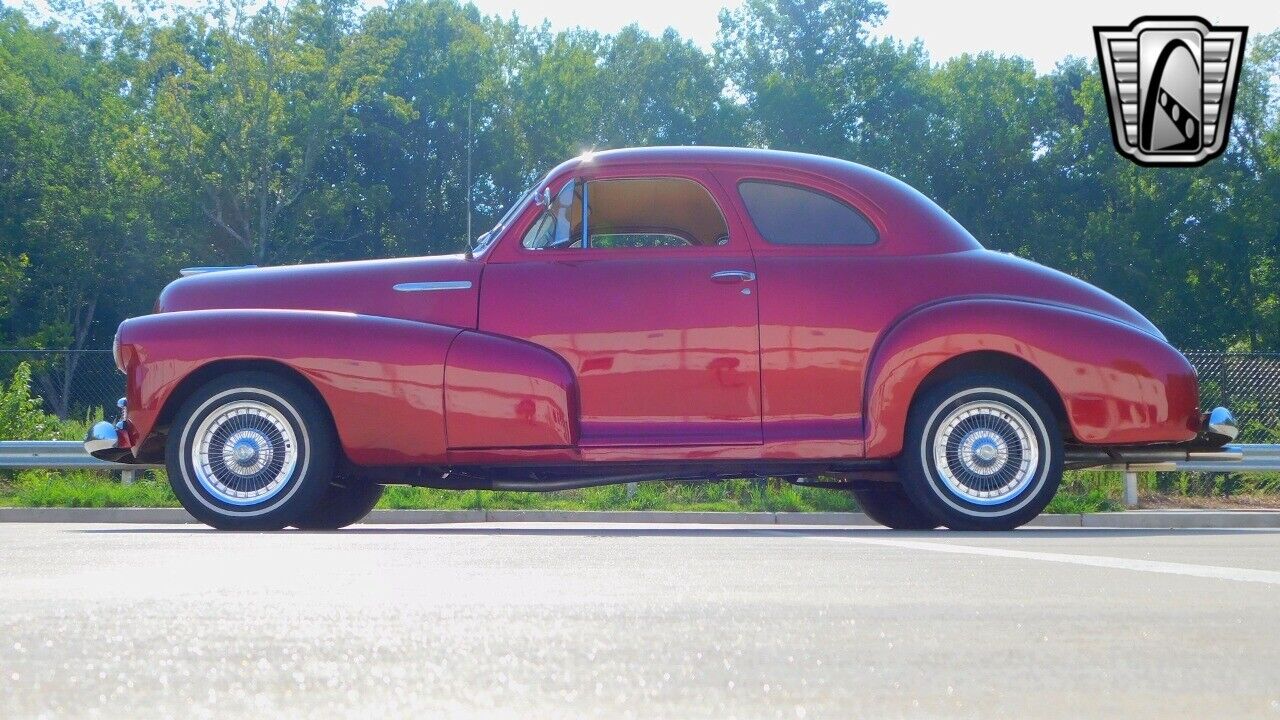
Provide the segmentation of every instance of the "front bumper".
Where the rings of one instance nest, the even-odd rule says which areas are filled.
[[[98,459],[110,462],[133,462],[131,434],[128,427],[126,400],[122,397],[117,404],[120,411],[120,418],[116,422],[100,421],[90,428],[84,440],[84,447],[87,453]]]

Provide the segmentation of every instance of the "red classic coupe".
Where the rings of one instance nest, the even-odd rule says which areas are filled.
[[[983,246],[935,203],[891,176],[838,159],[762,150],[650,147],[588,154],[557,166],[464,255],[193,272],[165,288],[153,314],[125,321],[116,336],[116,362],[128,379],[120,420],[93,428],[85,447],[99,459],[165,465],[175,493],[196,519],[225,529],[337,528],[367,515],[386,484],[541,491],[658,479],[693,481],[762,476],[851,490],[869,516],[893,528],[1010,529],[1033,519],[1053,497],[1065,468],[1165,460],[1212,451],[1236,436],[1229,411],[1200,412],[1195,371],[1148,320],[1120,300],[1077,279]]]

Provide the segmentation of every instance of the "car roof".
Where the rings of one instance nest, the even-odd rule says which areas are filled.
[[[982,246],[940,206],[907,184],[885,173],[851,161],[825,156],[769,149],[707,146],[658,146],[614,149],[584,153],[563,163],[547,175],[549,179],[587,167],[689,165],[703,167],[755,166],[815,175],[850,188],[876,205],[894,224],[890,245],[881,249],[894,254],[953,252],[978,249]]]
[[[863,165],[831,157],[796,152],[757,148],[702,146],[652,146],[589,151],[564,163],[557,171],[588,164],[604,167],[622,165],[645,164],[747,165],[753,165],[807,171],[822,175],[836,176],[861,172],[879,173]]]

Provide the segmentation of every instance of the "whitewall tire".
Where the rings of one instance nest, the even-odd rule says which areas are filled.
[[[1044,399],[1020,381],[1002,376],[976,375],[952,379],[924,391],[912,404],[899,468],[904,490],[918,508],[953,530],[1008,530],[1026,523],[1040,513],[1055,494],[1062,478],[1063,438],[1057,419]]]
[[[185,400],[171,424],[166,449],[166,462],[171,486],[185,509],[200,521],[220,529],[259,530],[279,529],[291,524],[319,502],[331,480],[335,462],[335,436],[326,410],[307,390],[294,381],[265,371],[232,372],[207,383]]]

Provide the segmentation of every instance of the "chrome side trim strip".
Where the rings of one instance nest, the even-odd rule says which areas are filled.
[[[472,285],[471,281],[433,281],[429,282],[412,282],[400,283],[393,286],[393,290],[401,292],[415,292],[449,290],[459,290],[470,289]]]
[[[186,277],[213,272],[242,269],[251,269],[259,267],[255,265],[244,265],[242,266],[205,266],[184,268],[179,271],[182,277]]]

